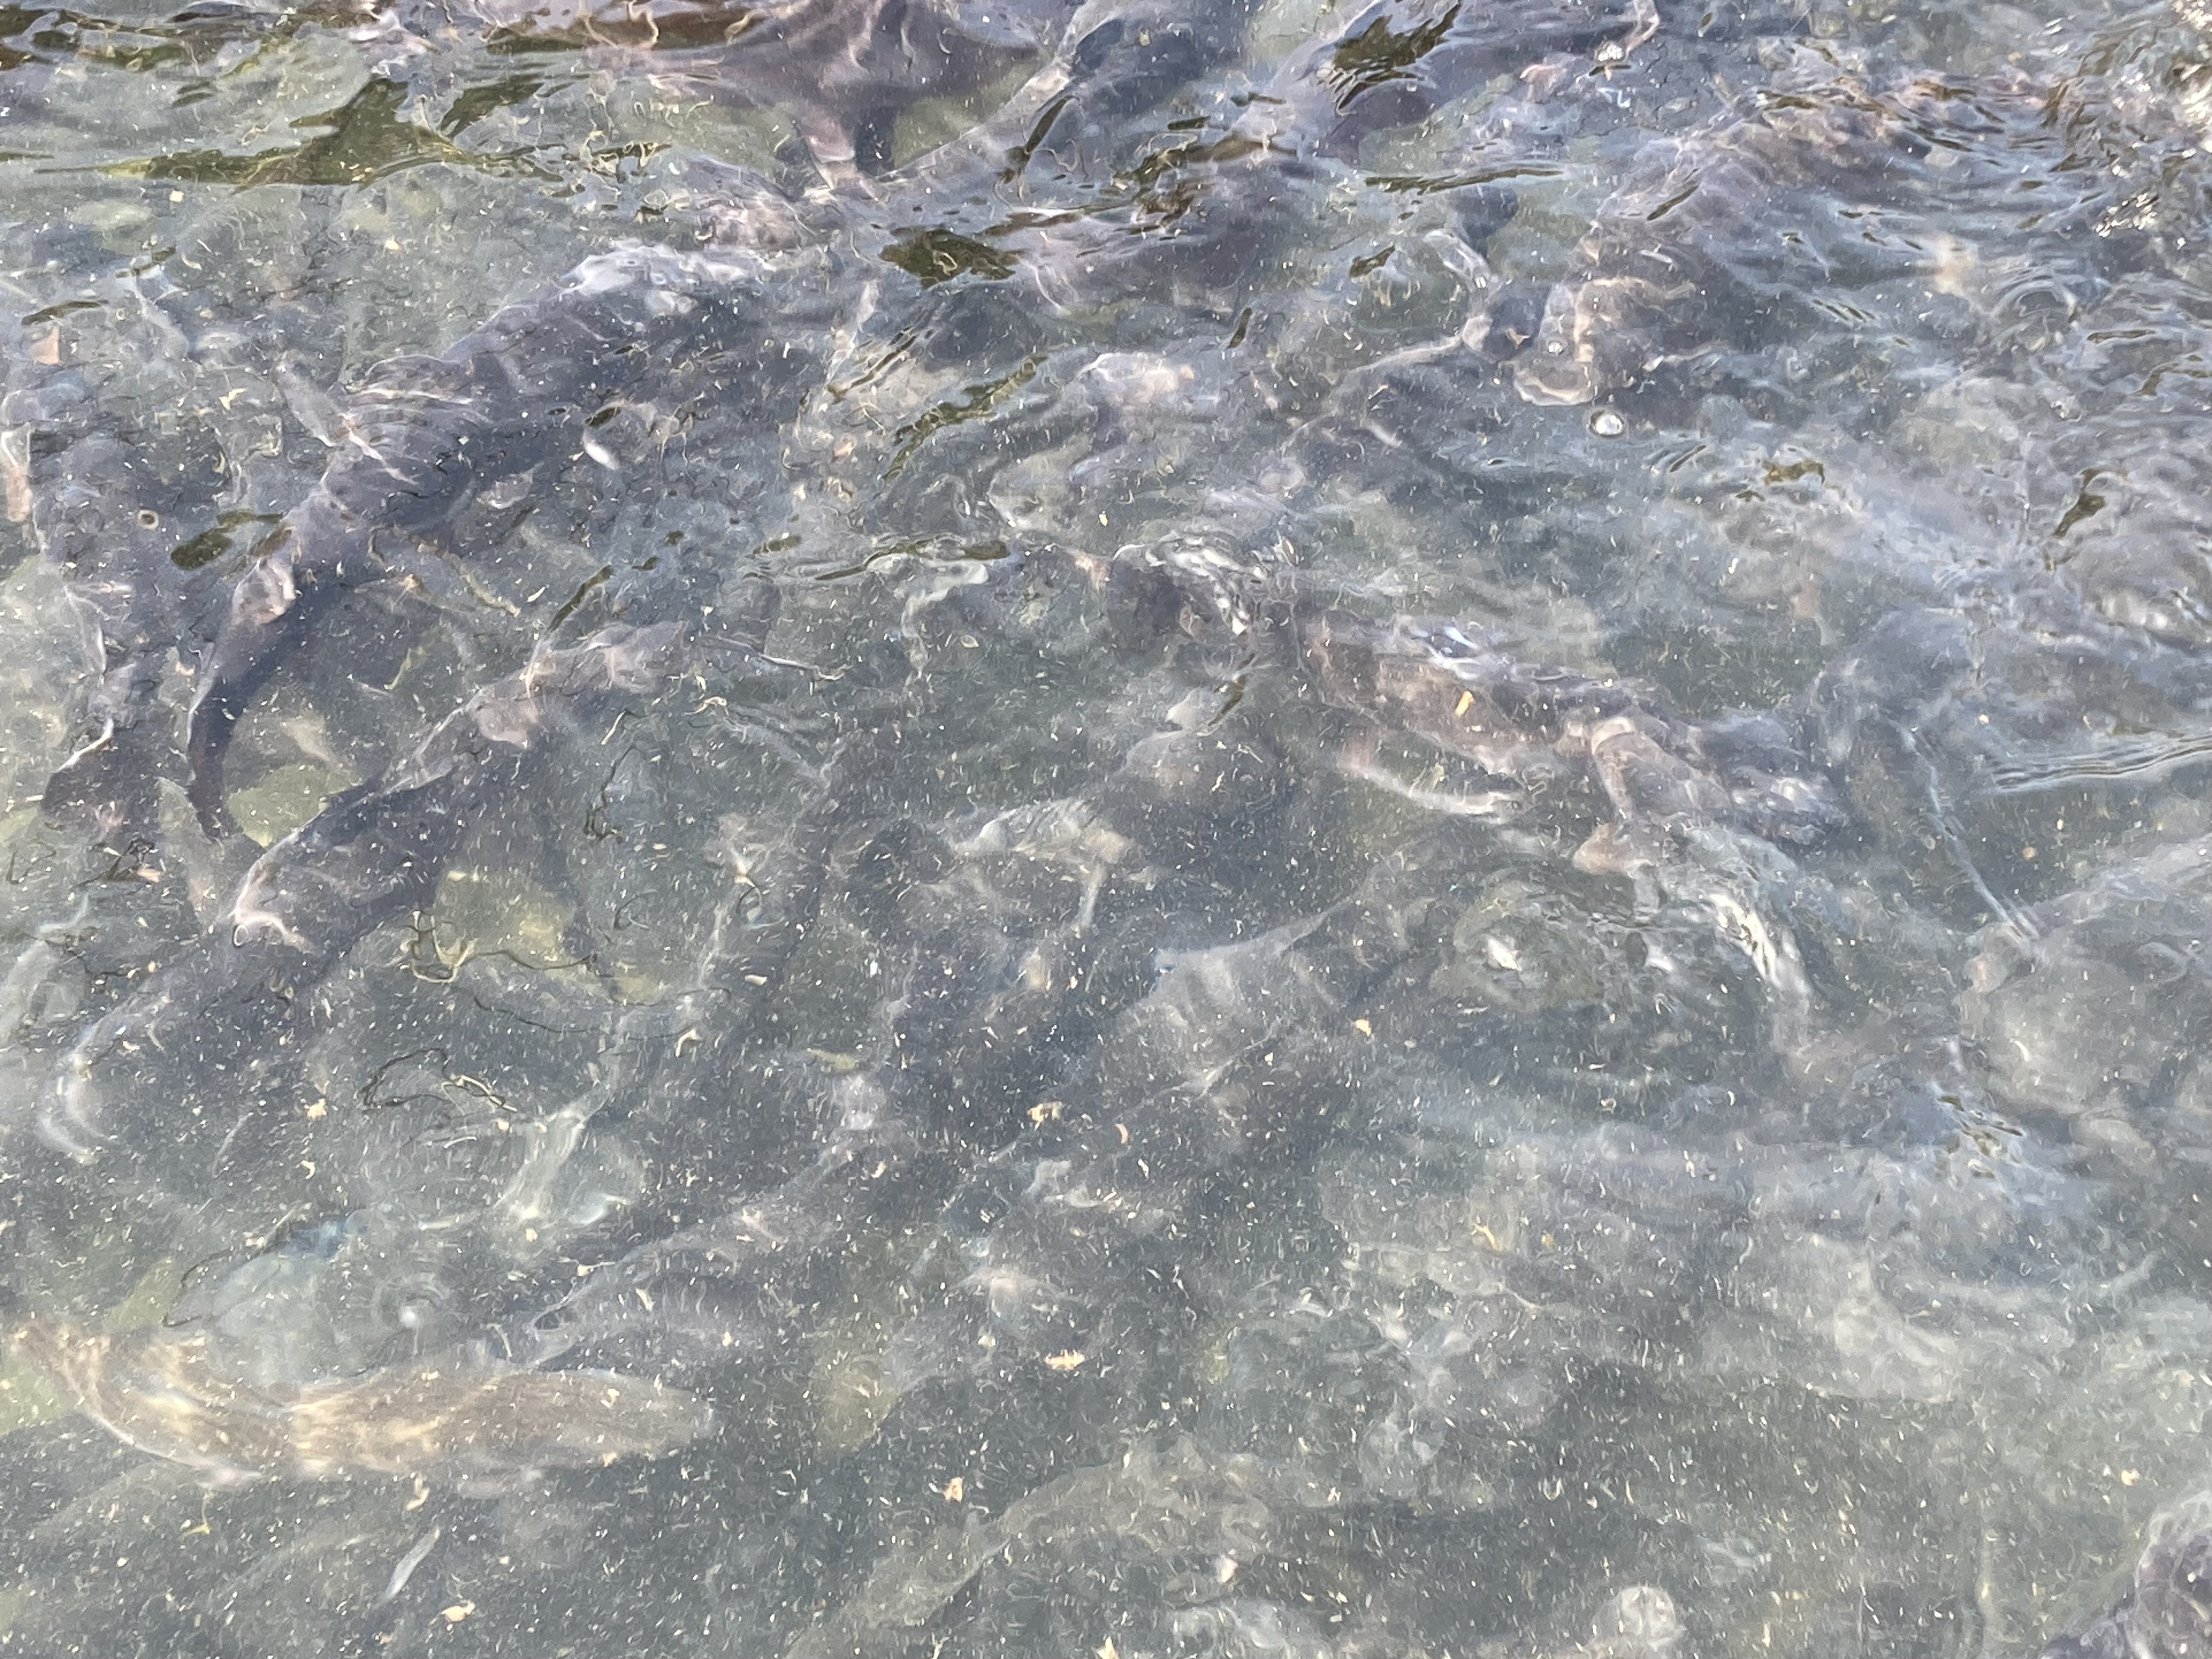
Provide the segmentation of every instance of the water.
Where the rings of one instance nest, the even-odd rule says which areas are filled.
[[[0,13],[0,1650],[29,1655],[1466,1656],[2192,1656],[2205,1642],[2211,1331],[2211,578],[2205,567],[2209,53],[2200,8],[1402,1],[653,5]]]

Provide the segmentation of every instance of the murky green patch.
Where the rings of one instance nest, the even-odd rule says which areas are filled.
[[[289,125],[316,133],[294,147],[269,149],[245,155],[208,151],[179,153],[108,163],[103,170],[118,176],[245,186],[271,185],[361,185],[406,167],[435,164],[501,167],[516,165],[516,157],[480,155],[457,146],[444,134],[398,118],[409,93],[397,83],[372,79],[343,108],[293,118]]]
[[[314,817],[329,797],[350,786],[352,781],[324,767],[302,763],[278,766],[253,784],[238,791],[230,797],[231,809],[245,834],[261,846],[270,846]]]
[[[945,228],[916,229],[900,237],[882,249],[880,258],[914,276],[927,288],[963,275],[976,275],[987,280],[1000,281],[1012,275],[1018,263],[1015,256],[992,245]]]
[[[23,1361],[11,1351],[0,1362],[0,1436],[12,1433],[68,1414],[74,1408],[58,1387],[40,1370]],[[13,1611],[12,1605],[0,1598],[0,1629]]]
[[[518,872],[458,868],[446,872],[426,921],[431,932],[430,951],[438,964],[453,972],[469,957],[499,954],[541,970],[576,965],[567,934],[572,910],[556,894]]]

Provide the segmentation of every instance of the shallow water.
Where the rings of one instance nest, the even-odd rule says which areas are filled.
[[[0,1651],[38,1655],[1428,1656],[2193,1656],[2211,1636],[2212,1473],[2212,566],[2207,566],[2212,21],[2198,7],[1215,0],[521,8],[0,12]]]

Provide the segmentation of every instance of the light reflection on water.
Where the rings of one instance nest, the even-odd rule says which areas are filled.
[[[2191,1654],[2208,1637],[2203,1424],[2212,1335],[2207,854],[2205,20],[2191,9],[1188,0],[877,7],[0,10],[0,1651],[276,1654],[1825,1655]]]

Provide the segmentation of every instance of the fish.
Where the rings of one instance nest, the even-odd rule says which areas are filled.
[[[99,1332],[42,1316],[17,1322],[9,1337],[16,1349],[57,1382],[80,1412],[129,1447],[181,1466],[210,1487],[231,1487],[271,1479],[325,1480],[379,1477],[410,1478],[482,1491],[517,1483],[545,1468],[591,1468],[629,1456],[658,1456],[708,1436],[714,1425],[712,1410],[693,1396],[647,1380],[607,1371],[531,1370],[454,1351],[358,1376],[289,1385],[250,1385],[222,1367],[206,1333],[176,1334],[157,1328]]]
[[[1812,295],[1832,306],[1847,292],[1870,318],[1934,289],[1981,313],[1987,328],[2003,326],[2003,289],[2013,271],[1975,272],[1975,241],[2017,230],[2023,174],[2037,181],[2038,283],[2077,295],[2096,292],[2113,252],[2095,228],[2125,187],[2081,177],[2057,111],[2095,90],[2008,73],[1966,81],[1912,69],[1882,76],[1856,71],[1808,46],[1796,48],[1771,82],[1698,131],[1655,145],[1598,214],[1575,252],[1575,269],[1552,288],[1535,337],[1511,363],[1518,394],[1531,404],[1574,406],[1615,398],[1701,359],[1755,348]],[[2142,165],[2188,142],[2179,131],[2145,132]]]
[[[437,726],[387,775],[335,797],[315,817],[268,848],[246,871],[224,911],[189,951],[151,976],[130,1000],[89,1023],[57,1067],[37,1126],[47,1142],[73,1158],[93,1160],[106,1148],[158,1146],[160,1127],[118,1115],[132,1096],[106,1080],[109,1063],[150,1047],[159,1055],[164,1034],[190,1030],[197,1065],[243,1063],[304,1011],[294,1002],[297,988],[317,981],[352,945],[381,921],[427,907],[445,864],[481,812],[507,788],[538,736],[607,697],[633,695],[659,684],[690,647],[677,626],[641,629],[617,625],[573,647],[541,649],[523,670],[486,688]]]
[[[1024,60],[1049,52],[1077,6],[1074,0],[771,0],[766,4],[708,0],[474,0],[462,13],[493,51],[527,53],[585,48],[601,64],[638,56],[653,75],[675,77],[724,100],[787,107],[823,179],[843,185],[884,170],[892,124],[901,110],[924,98],[957,98],[976,91]],[[453,10],[400,4],[365,34],[425,34],[453,27]]]
[[[2194,1659],[2212,1639],[2212,1530],[2191,1524],[2192,1505],[2185,1502],[2162,1516],[2134,1571],[2129,1589],[2111,1610],[2077,1631],[2057,1637],[2042,1649],[2039,1659]]]
[[[186,723],[187,793],[210,836],[235,832],[223,803],[222,756],[249,701],[301,641],[321,610],[343,593],[378,580],[387,568],[378,537],[434,533],[480,487],[532,470],[551,447],[582,443],[589,418],[655,362],[678,352],[714,360],[728,382],[742,382],[773,420],[779,386],[788,397],[812,360],[791,343],[804,330],[803,302],[770,303],[764,290],[776,262],[745,249],[693,253],[635,245],[592,258],[550,289],[510,307],[440,356],[389,359],[345,403],[343,441],[313,493],[283,518],[233,592],[227,616],[202,665]],[[778,290],[797,295],[817,290],[787,270]]]

